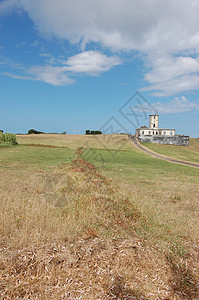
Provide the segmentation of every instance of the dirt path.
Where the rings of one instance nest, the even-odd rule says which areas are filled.
[[[133,143],[135,147],[144,152],[154,157],[165,160],[169,162],[175,163],[179,164],[193,167],[198,168],[199,168],[199,164],[197,163],[191,162],[180,160],[173,158],[165,156],[166,155],[159,154],[151,150],[140,144],[140,143],[136,137],[134,136],[130,136],[130,138]]]

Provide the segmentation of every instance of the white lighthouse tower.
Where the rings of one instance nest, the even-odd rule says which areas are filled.
[[[158,129],[159,127],[159,115],[149,115],[149,128],[152,129]]]

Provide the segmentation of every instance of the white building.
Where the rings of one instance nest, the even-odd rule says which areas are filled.
[[[155,135],[164,136],[175,136],[175,129],[163,129],[159,128],[159,115],[150,115],[149,118],[149,127],[143,126],[137,129],[136,130],[136,137],[138,138],[144,136],[157,136]]]

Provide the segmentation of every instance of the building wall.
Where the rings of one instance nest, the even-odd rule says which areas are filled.
[[[145,135],[159,135],[170,136],[174,136],[175,134],[175,130],[173,129],[167,130],[169,129],[145,129],[140,128],[136,130],[136,135],[137,137]]]
[[[188,146],[189,144],[189,136],[180,135],[170,136],[159,136],[161,135],[155,136],[149,136],[151,135],[146,136],[142,135],[144,136],[139,136],[139,140],[142,142],[156,143],[161,144],[179,145]]]
[[[175,130],[171,130],[173,129],[169,130],[162,130],[162,135],[170,136],[175,135]]]

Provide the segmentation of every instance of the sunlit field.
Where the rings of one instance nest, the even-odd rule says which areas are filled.
[[[62,147],[68,147],[72,149],[76,149],[80,147],[86,148],[103,149],[107,149],[105,148],[117,150],[121,149],[124,150],[131,149],[132,147],[131,143],[127,135],[114,134],[112,135],[106,134],[108,135],[73,135],[51,134],[31,134],[29,135],[18,135],[17,140],[19,144],[35,144],[48,145]]]
[[[147,143],[142,143],[144,146],[156,152],[164,155],[182,160],[188,161],[199,162],[199,138],[194,138],[196,139],[190,138],[190,141],[189,146],[182,146],[166,145]]]
[[[197,299],[198,270],[199,194],[199,169],[174,164],[154,158],[138,151],[126,135],[102,136],[36,135],[17,136],[18,145],[0,148],[1,219],[0,294],[3,299],[25,298],[38,299]],[[196,146],[193,151],[197,153]],[[187,157],[192,155],[187,153]]]

